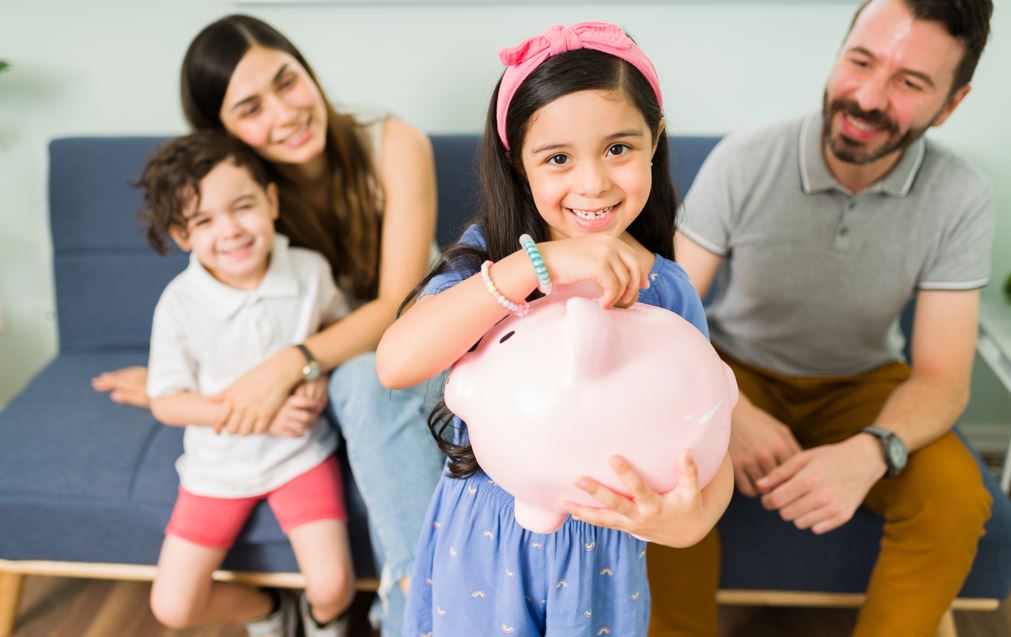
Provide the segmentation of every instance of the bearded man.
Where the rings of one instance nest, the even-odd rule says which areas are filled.
[[[970,91],[970,81],[989,34],[991,0],[868,0],[859,7],[825,87],[822,112],[759,131],[729,136],[709,155],[686,198],[676,245],[677,258],[704,297],[719,272],[716,292],[707,312],[713,344],[736,373],[742,395],[734,413],[730,450],[737,489],[801,528],[821,535],[846,523],[861,504],[884,518],[884,535],[854,635],[931,637],[969,572],[992,503],[975,461],[951,429],[967,403],[977,327],[979,289],[988,282],[995,204],[989,181],[965,161],[923,136],[927,129],[945,122]],[[650,548],[651,636],[716,636],[715,592],[718,583],[719,543],[716,533],[690,549]],[[909,364],[905,363],[898,317],[912,296],[917,300]]]

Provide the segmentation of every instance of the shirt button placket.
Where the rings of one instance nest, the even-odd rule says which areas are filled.
[[[845,203],[841,217],[836,229],[833,244],[834,249],[841,251],[845,251],[849,248],[850,225],[852,217],[851,212],[855,209],[857,204],[855,200],[851,198]]]
[[[266,355],[267,346],[271,341],[271,327],[262,303],[257,303],[256,321],[258,341],[261,357]]]

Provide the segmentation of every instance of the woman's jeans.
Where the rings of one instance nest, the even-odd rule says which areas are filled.
[[[444,461],[427,427],[427,419],[432,407],[441,397],[442,376],[405,390],[392,391],[381,385],[376,374],[374,351],[350,359],[331,372],[329,396],[339,429],[346,442],[349,464],[368,511],[370,531],[377,564],[381,566],[379,594],[381,629],[383,637],[401,637],[404,600],[399,584],[400,579],[411,574],[420,530]]]

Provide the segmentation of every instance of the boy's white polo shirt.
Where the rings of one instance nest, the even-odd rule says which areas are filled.
[[[189,266],[165,288],[154,312],[148,372],[148,395],[158,398],[185,390],[209,396],[228,388],[238,377],[283,348],[297,344],[348,313],[347,302],[334,283],[329,265],[320,254],[301,248],[289,248],[287,237],[275,235],[269,268],[261,284],[254,290],[237,290],[218,281],[191,254]],[[182,486],[194,494],[217,497],[245,497],[265,494],[323,461],[336,449],[337,439],[334,430],[321,418],[309,432],[298,439],[264,434],[241,436],[215,432],[207,426],[187,426],[184,436],[185,451],[176,464]]]

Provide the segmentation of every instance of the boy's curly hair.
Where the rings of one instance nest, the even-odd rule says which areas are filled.
[[[161,255],[167,254],[169,229],[174,227],[185,233],[187,227],[185,213],[192,201],[200,199],[200,182],[220,163],[227,160],[239,167],[246,169],[254,181],[265,189],[269,183],[265,168],[257,155],[241,142],[224,133],[214,132],[196,132],[160,144],[151,155],[136,185],[143,189],[143,209],[137,214],[146,227],[148,243]]]

